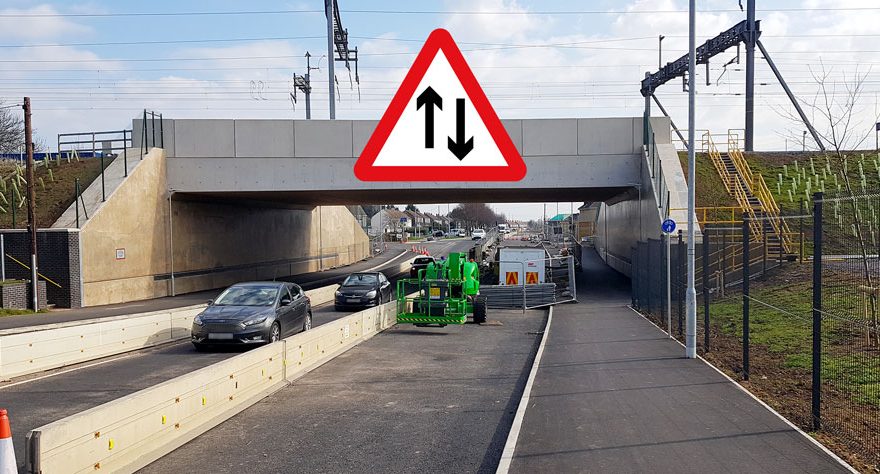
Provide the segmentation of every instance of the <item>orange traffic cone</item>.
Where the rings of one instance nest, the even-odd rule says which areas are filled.
[[[15,474],[18,472],[12,440],[11,431],[6,409],[0,409],[0,474]]]

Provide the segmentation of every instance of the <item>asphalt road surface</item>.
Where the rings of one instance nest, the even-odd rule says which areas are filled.
[[[112,357],[11,380],[0,384],[0,405],[9,411],[18,467],[23,470],[25,434],[32,429],[170,379],[196,370],[240,353],[241,349],[234,348],[212,352],[196,352],[189,341],[181,341]],[[381,271],[383,266],[397,267],[404,259],[413,257],[410,252],[388,264],[381,263],[390,260],[360,262],[356,265],[335,270],[333,276],[324,271],[320,274],[322,285],[332,284],[328,277],[340,280],[352,271],[363,271],[381,265],[377,270]],[[336,312],[331,303],[313,307],[313,325],[318,326],[348,315],[353,312]],[[432,253],[441,254],[468,248],[471,242],[458,240],[434,242]],[[389,246],[388,257],[401,254]],[[387,276],[393,281],[399,276],[389,272]]]
[[[493,311],[488,319],[500,321],[501,325],[458,325],[441,328],[419,328],[408,325],[396,326],[359,345],[143,469],[144,473],[199,472],[385,472],[495,472],[546,320],[546,311]]]

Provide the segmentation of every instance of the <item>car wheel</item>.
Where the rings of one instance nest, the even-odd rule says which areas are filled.
[[[339,306],[334,305],[334,310],[338,312],[343,311],[343,308]]]
[[[281,335],[280,325],[277,321],[272,324],[272,326],[270,329],[270,342],[276,342],[280,340],[281,339],[280,335]]]
[[[312,327],[312,315],[311,311],[309,311],[306,316],[305,320],[303,324],[303,332],[310,330]]]
[[[204,345],[199,343],[193,343],[193,345],[196,351],[199,352],[205,352],[207,349],[208,348]]]

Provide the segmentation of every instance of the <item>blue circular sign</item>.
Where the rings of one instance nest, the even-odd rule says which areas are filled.
[[[661,225],[661,229],[663,233],[669,234],[673,232],[676,228],[676,224],[674,220],[667,218]]]

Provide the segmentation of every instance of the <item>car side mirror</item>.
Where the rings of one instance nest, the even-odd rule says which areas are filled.
[[[213,299],[209,299],[207,302],[208,307],[209,306],[213,305],[214,301]]]
[[[282,306],[287,306],[291,304],[292,302],[292,301],[289,297],[285,297],[281,299],[280,304]]]

